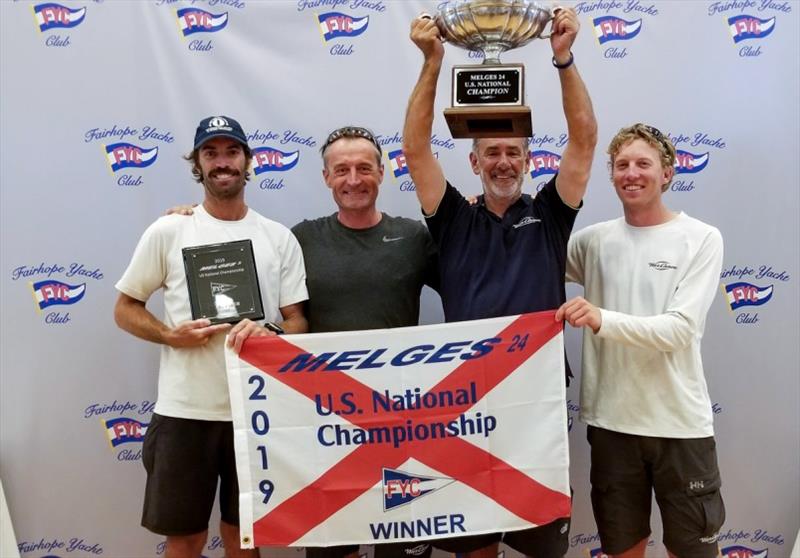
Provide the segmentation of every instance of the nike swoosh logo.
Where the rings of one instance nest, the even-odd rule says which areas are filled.
[[[400,240],[401,240],[405,237],[395,237],[391,238],[386,236],[384,236],[382,240],[386,243],[393,242]]]

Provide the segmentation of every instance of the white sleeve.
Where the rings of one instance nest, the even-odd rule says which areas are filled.
[[[723,257],[723,243],[721,235],[715,227],[705,237],[697,253],[689,265],[687,271],[679,282],[663,313],[651,316],[635,316],[600,308],[602,324],[597,334],[600,337],[640,347],[667,352],[683,349],[695,339],[702,336],[706,315],[716,294]]]
[[[565,278],[566,282],[571,282],[584,285],[587,247],[588,243],[591,236],[586,228],[570,236],[568,244],[566,270],[566,274]]]
[[[304,301],[308,299],[304,261],[301,247],[295,236],[287,230],[287,236],[282,253],[281,272],[281,282],[279,306],[281,308]]]
[[[165,241],[156,222],[150,225],[143,234],[137,245],[128,267],[121,278],[115,286],[119,291],[142,302],[146,302],[153,293],[164,285],[166,277],[166,256],[164,252]]]

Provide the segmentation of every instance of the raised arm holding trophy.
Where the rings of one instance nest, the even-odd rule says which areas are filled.
[[[422,69],[408,103],[403,136],[403,151],[429,229],[439,248],[441,294],[446,322],[472,320],[556,309],[565,301],[564,279],[567,243],[588,182],[597,136],[597,126],[588,92],[577,70],[571,49],[580,27],[574,9],[558,9],[552,16],[550,41],[555,69],[561,84],[561,99],[569,136],[557,174],[534,197],[521,191],[529,166],[530,113],[526,112],[527,127],[503,120],[519,116],[523,108],[510,109],[495,97],[486,106],[448,109],[466,117],[461,132],[447,119],[454,137],[473,137],[469,166],[480,179],[483,194],[471,205],[447,178],[431,147],[435,97],[444,54],[443,41],[454,37],[467,48],[482,48],[489,58],[512,45],[517,46],[540,34],[551,15],[535,2],[526,0],[463,0],[443,4],[436,19],[424,15],[412,20],[410,38],[423,54]],[[561,517],[533,528],[436,540],[433,546],[449,552],[462,553],[468,558],[495,558],[500,540],[517,551],[536,558],[559,558],[568,551],[569,510]],[[512,89],[514,70],[490,63],[461,80],[456,76],[454,89]],[[476,98],[492,91],[473,91]],[[541,504],[531,500],[531,508]]]

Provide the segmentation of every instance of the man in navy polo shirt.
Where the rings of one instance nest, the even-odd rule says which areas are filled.
[[[482,139],[474,141],[470,161],[473,172],[480,177],[484,193],[473,206],[446,179],[430,145],[436,88],[444,52],[439,30],[431,19],[421,16],[411,24],[411,38],[425,56],[419,79],[410,97],[405,122],[403,151],[429,228],[440,251],[441,294],[446,321],[489,318],[558,308],[565,300],[564,279],[568,239],[589,178],[597,134],[597,126],[588,92],[576,68],[571,51],[579,26],[574,9],[561,9],[555,15],[552,26],[551,48],[561,84],[563,105],[570,139],[563,153],[559,173],[534,198],[521,192],[523,180],[529,169],[528,138]],[[470,558],[495,558],[500,540],[522,553],[537,558],[556,558],[564,555],[568,547],[569,518],[563,518],[544,526],[505,534],[499,533],[433,541],[435,546],[450,552],[465,553]]]

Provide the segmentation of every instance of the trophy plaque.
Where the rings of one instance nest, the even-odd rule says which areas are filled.
[[[208,318],[212,324],[239,322],[243,319],[259,320],[264,318],[264,314],[251,241],[246,240],[183,248],[182,252],[193,319]]]
[[[554,14],[533,0],[451,0],[441,4],[435,20],[444,41],[463,48],[484,53],[484,64],[454,66],[452,72],[451,108],[445,109],[444,114],[453,138],[512,137],[530,137],[532,133],[531,110],[524,103],[524,66],[520,64],[500,64],[499,55],[505,51],[522,46],[537,38],[550,38],[542,33]]]

